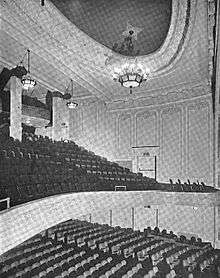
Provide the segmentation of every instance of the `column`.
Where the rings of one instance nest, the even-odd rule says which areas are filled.
[[[214,160],[213,169],[214,176],[213,174],[214,186],[219,189],[220,187],[219,172],[220,172],[219,168],[219,164],[220,158],[218,152],[220,141],[218,127],[219,129],[219,124],[220,104],[220,14],[219,16],[220,9],[220,5],[219,1],[217,1],[216,14],[217,15],[216,22],[216,39],[215,56],[216,64],[215,84],[215,89],[214,116],[213,129],[214,141],[213,156]]]
[[[53,100],[53,120],[52,135],[52,139],[54,140],[69,139],[69,109],[66,105],[66,101],[60,98],[56,97],[54,97]]]
[[[13,76],[10,80],[10,136],[21,141],[22,139],[22,85],[20,79],[16,78],[18,77]]]

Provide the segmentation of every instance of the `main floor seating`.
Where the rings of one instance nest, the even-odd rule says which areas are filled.
[[[11,197],[11,206],[32,200],[56,194],[71,192],[90,191],[108,191],[115,190],[115,186],[121,186],[129,190],[157,190],[174,191],[197,192],[212,192],[214,189],[203,184],[189,185],[191,184],[165,184],[156,182],[155,180],[144,176],[140,173],[132,173],[129,169],[121,167],[116,163],[108,161],[107,159],[99,156],[79,146],[72,141],[53,141],[47,137],[38,136],[31,134],[23,134],[23,138],[22,142],[10,138],[1,143],[0,150],[0,199]]]
[[[182,239],[171,233],[160,232],[159,228],[152,229],[148,227],[142,232],[133,230],[129,228],[112,227],[95,223],[77,220],[69,220],[48,229],[30,239],[4,254],[0,258],[0,277],[11,278],[15,277],[26,278],[30,277],[35,278],[39,277],[52,278],[58,277],[91,278],[154,278],[197,277],[210,278],[217,278],[217,268],[219,261],[220,255],[218,251],[212,248],[210,244]]]

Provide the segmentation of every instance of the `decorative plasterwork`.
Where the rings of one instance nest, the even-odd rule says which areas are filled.
[[[162,116],[165,115],[169,115],[176,114],[180,112],[181,112],[181,110],[179,106],[168,106],[170,107],[165,107],[167,108],[163,109],[161,114]]]
[[[29,47],[35,53],[50,63],[51,66],[57,68],[78,83],[84,87],[93,94],[106,101],[111,101],[115,88],[112,81],[105,63],[107,58],[114,55],[115,59],[125,59],[122,55],[113,52],[108,48],[95,41],[76,27],[61,14],[49,0],[46,5],[41,7],[39,1],[31,0],[27,1],[23,0],[18,1],[14,0],[6,0],[1,2],[2,10],[1,18],[3,30],[9,35],[19,41],[24,43],[25,47]],[[187,43],[195,18],[197,0],[178,0],[173,1],[171,22],[169,31],[166,39],[159,50],[149,55],[137,57],[152,71],[152,76],[159,75],[171,69],[175,63],[180,57]],[[118,91],[121,91],[119,86]]]
[[[213,73],[213,69],[214,63],[213,65],[214,49],[214,29],[216,26],[215,15],[216,9],[215,4],[215,0],[208,0],[208,38],[208,51],[209,63],[208,67],[209,73],[209,81],[211,85],[211,81]]]
[[[204,142],[204,138],[202,138],[204,146],[203,147],[205,151],[203,154],[203,160],[207,159],[206,170],[208,172],[204,173],[204,172],[200,173],[201,176],[205,175],[204,178],[208,180],[212,181],[213,162],[212,157],[212,147],[213,143],[212,138],[212,131],[211,112],[212,110],[211,105],[211,101],[203,100],[199,101],[192,103],[190,103],[187,107],[187,124],[186,128],[187,128],[186,132],[187,136],[187,153],[186,151],[187,156],[186,171],[189,176],[191,172],[192,174],[192,169],[193,167],[193,176],[194,174],[195,168],[195,164],[193,164],[191,168],[190,165],[190,158],[191,154],[189,149],[191,144],[194,144],[190,140],[190,136],[192,136],[194,140],[195,138],[190,132],[190,125],[192,125],[191,121],[191,117],[198,118],[196,119],[200,119],[201,115],[199,115],[202,110],[202,114],[203,120],[205,117],[206,122],[205,124],[204,119],[202,123],[197,120],[198,121],[198,125],[202,125],[200,127],[201,131],[205,129],[207,138]],[[201,136],[201,132],[198,132],[197,135],[198,137]],[[194,128],[196,129],[197,128],[193,126],[193,130]],[[198,164],[197,167],[199,167]]]
[[[196,0],[191,1],[189,0],[183,1],[173,1],[172,11],[172,15],[169,32],[161,48],[157,51],[151,54],[138,57],[137,61],[149,69],[151,73],[151,77],[156,76],[159,74],[163,73],[171,66],[172,62],[179,57],[183,49],[183,45],[187,38],[189,28],[193,21],[195,14]],[[111,53],[106,53],[107,57],[106,61],[106,65],[113,63],[120,64],[125,64],[128,58],[113,52],[109,52]]]
[[[198,101],[200,102],[193,103],[188,106],[188,110],[199,111],[202,109],[207,108],[209,108],[209,103],[206,101]]]
[[[150,117],[154,116],[155,117],[156,116],[156,112],[154,111],[145,111],[143,112],[137,113],[136,116],[136,121],[141,118],[144,119],[148,119]]]
[[[196,85],[191,87],[189,86],[184,86],[171,90],[170,90],[165,94],[163,96],[163,94],[155,96],[136,98],[132,96],[126,101],[118,101],[113,103],[109,103],[108,102],[107,107],[109,111],[131,109],[135,109],[144,107],[149,106],[161,105],[162,104],[175,102],[183,100],[191,99],[202,96],[208,95],[211,93],[208,87],[204,85]]]

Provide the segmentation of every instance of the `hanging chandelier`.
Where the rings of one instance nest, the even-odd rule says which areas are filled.
[[[113,69],[113,80],[118,82],[123,86],[127,88],[130,88],[130,93],[132,93],[132,89],[140,86],[140,84],[144,81],[146,81],[149,75],[149,70],[143,66],[140,62],[137,61],[137,58],[129,58],[131,59],[127,59],[124,63],[123,61],[120,66],[116,65]]]
[[[66,103],[67,107],[70,109],[75,109],[78,105],[78,103],[77,103],[72,100],[70,100],[70,101]],[[73,96],[73,81],[71,78],[70,82],[71,88],[71,99]],[[67,89],[68,91],[68,88]]]
[[[140,86],[143,81],[146,81],[150,73],[149,69],[143,65],[138,57],[140,51],[135,49],[134,42],[133,44],[133,39],[136,39],[137,35],[136,29],[140,29],[132,26],[128,24],[127,31],[123,33],[125,33],[125,38],[120,44],[116,43],[113,46],[112,50],[114,51],[111,57],[106,58],[106,65],[110,67],[111,73],[112,71],[113,80],[119,82],[123,87],[130,88],[130,93],[132,93],[132,89]],[[114,52],[121,54],[121,56],[115,55]]]
[[[21,81],[23,86],[23,89],[26,90],[33,89],[35,87],[36,83],[36,81],[31,77],[30,72],[30,51],[28,48],[27,52],[28,66],[27,64],[28,69],[27,70],[27,74],[23,77]]]

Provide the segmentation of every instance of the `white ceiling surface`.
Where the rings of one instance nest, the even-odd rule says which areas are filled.
[[[113,53],[110,49],[100,44],[81,31],[63,16],[49,0],[45,3],[44,7],[40,6],[40,1],[30,0],[6,0],[0,2],[2,10],[1,16],[0,45],[0,61],[12,67],[19,63],[28,47],[31,51],[31,73],[44,87],[65,92],[71,78],[74,82],[74,97],[83,98],[94,96],[106,102],[113,102],[127,97],[128,89],[121,87],[119,83],[113,81],[109,69],[106,65],[106,59],[112,56],[118,61],[125,59],[119,54]],[[178,49],[182,36],[185,24],[187,4],[187,0],[175,0],[173,6],[171,24],[167,37],[162,47],[157,51],[149,55],[139,57],[140,61],[152,71],[151,77],[149,81],[142,84],[140,88],[134,89],[134,94],[139,97],[159,95],[164,88],[184,84],[207,83],[208,78],[207,23],[207,13],[205,1],[192,0],[191,5],[189,25],[182,48],[170,64],[169,62]],[[33,96],[38,96],[41,91],[45,94],[46,90],[37,89],[33,92]]]

